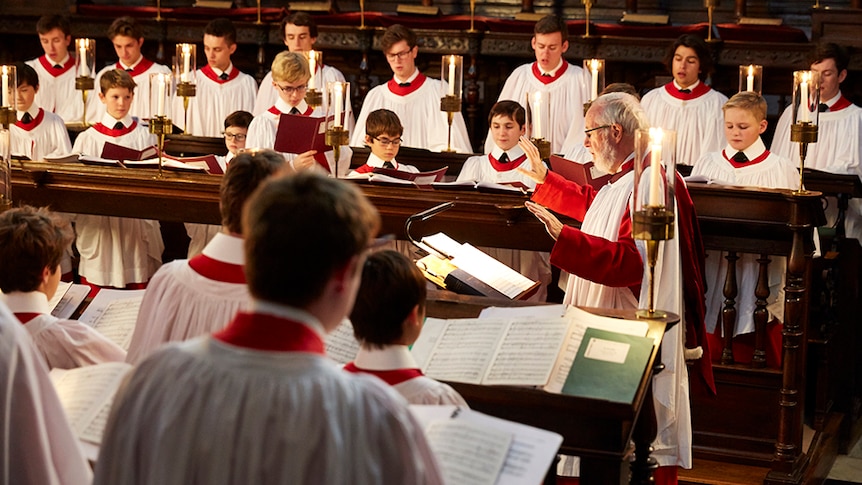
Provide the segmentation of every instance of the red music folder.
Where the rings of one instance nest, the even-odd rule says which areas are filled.
[[[286,114],[281,114],[279,121],[274,147],[275,150],[284,153],[300,154],[310,150],[315,150],[319,153],[323,153],[332,149],[325,142],[327,120],[332,121],[334,117],[314,117]]]
[[[549,160],[551,170],[559,174],[568,180],[572,181],[581,185],[590,185],[597,190],[606,185],[612,176],[611,174],[605,174],[596,169],[592,161],[583,164],[563,158],[557,155],[551,155]]]

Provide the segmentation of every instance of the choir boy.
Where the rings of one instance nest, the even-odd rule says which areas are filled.
[[[75,89],[75,83],[76,73],[75,68],[76,62],[74,57],[69,55],[68,49],[71,42],[71,30],[69,21],[66,17],[59,15],[47,15],[40,18],[36,26],[37,33],[44,52],[41,56],[26,63],[36,70],[41,88],[36,96],[36,105],[61,117],[65,123],[80,122],[83,114],[83,102],[81,92]]]
[[[134,289],[141,289],[161,264],[161,255],[164,248],[158,222],[150,220],[88,215],[77,215],[75,220],[77,233],[76,245],[80,254],[79,273],[83,282],[96,286],[105,286]],[[99,99],[106,109],[99,122],[80,134],[76,139],[73,148],[74,153],[95,156],[100,156],[106,142],[140,150],[156,144],[155,137],[132,117],[129,111],[135,97],[136,84],[129,72],[114,69],[101,74]]]
[[[144,41],[143,30],[132,17],[120,17],[111,24],[107,32],[107,37],[112,43],[119,60],[102,69],[96,76],[95,83],[98,88],[101,76],[116,69],[128,72],[137,85],[136,95],[129,112],[132,116],[142,119],[150,119],[154,113],[150,109],[150,73],[171,73],[171,68],[155,63],[142,55],[141,51]],[[88,99],[87,118],[89,122],[100,120],[105,112],[105,105]]]
[[[200,254],[187,260],[176,260],[162,266],[150,281],[142,303],[129,349],[128,363],[138,364],[160,345],[172,341],[180,341],[221,330],[237,312],[247,307],[248,293],[243,267],[244,263],[241,217],[243,205],[260,183],[284,165],[283,156],[270,150],[244,152],[235,158],[222,179],[220,193],[220,208],[223,222],[222,229],[203,249]]]
[[[680,37],[672,44],[665,58],[665,64],[673,76],[673,81],[649,92],[643,97],[641,103],[653,126],[676,131],[676,158],[678,164],[693,165],[703,154],[718,151],[724,146],[723,119],[721,109],[728,97],[712,89],[704,82],[713,70],[713,61],[708,47],[701,38],[688,34]]]
[[[66,249],[75,237],[68,222],[45,210],[25,206],[9,210],[0,215],[0,289],[4,293],[0,297],[23,324],[49,368],[72,368],[106,362],[123,362],[126,357],[126,352],[88,325],[72,320],[62,320],[52,316],[49,301],[57,290],[60,280],[60,261]]]
[[[302,116],[324,117],[327,113],[323,107],[313,108],[306,103],[305,96],[310,75],[308,60],[303,55],[295,52],[280,52],[272,63],[273,86],[278,90],[278,101],[266,111],[254,117],[249,126],[246,144],[249,148],[273,148],[278,130],[281,114],[287,114]],[[302,170],[311,168],[322,169],[331,174],[336,172],[334,154],[332,150],[320,154],[314,149],[299,154],[287,153],[283,154],[294,170]],[[349,168],[352,151],[345,146],[341,151],[338,163],[338,176],[344,176]]]
[[[531,178],[518,171],[518,168],[529,168],[530,163],[526,155],[519,145],[519,138],[525,134],[525,110],[517,101],[503,100],[493,105],[488,118],[491,133],[492,147],[488,154],[467,158],[458,177],[457,181],[481,181],[497,183],[520,182],[531,189],[535,188],[536,182]],[[551,280],[551,271],[548,254],[531,251],[515,250],[503,248],[482,248],[483,251],[531,279],[540,281],[542,285],[539,290],[530,300],[535,301],[545,301],[547,297],[547,287]]]
[[[15,155],[23,155],[32,160],[41,160],[48,156],[68,155],[71,151],[71,143],[63,119],[59,116],[46,110],[34,102],[41,90],[39,78],[35,69],[24,63],[16,63],[18,84],[17,91],[17,122],[10,127],[11,133],[11,153]]]
[[[564,20],[554,15],[548,15],[539,20],[535,26],[531,46],[535,53],[536,61],[516,68],[506,81],[498,100],[514,100],[524,105],[527,92],[543,92],[550,96],[550,125],[553,131],[548,135],[551,142],[552,153],[560,153],[566,145],[582,143],[583,119],[583,106],[589,99],[589,77],[584,72],[582,68],[569,63],[563,57],[569,46],[568,39],[568,28]],[[493,145],[493,137],[490,132],[485,142],[485,152],[490,152]]]
[[[283,19],[279,29],[284,44],[290,52],[306,53],[313,49],[318,36],[317,24],[311,16],[304,12],[294,12]],[[272,83],[272,73],[268,72],[264,78],[259,88],[252,113],[256,115],[263,113],[277,101],[278,97],[277,91]],[[346,77],[336,68],[327,64],[317,64],[316,69],[316,75],[322,76],[320,86],[324,93],[328,82],[344,82]],[[352,112],[349,117],[349,122],[352,127]],[[328,98],[324,95],[323,101],[325,106]]]
[[[237,49],[236,38],[236,30],[232,22],[227,19],[221,18],[212,20],[205,28],[203,41],[207,64],[194,73],[196,80],[196,96],[189,99],[187,132],[196,136],[216,137],[222,135],[222,122],[231,113],[239,110],[252,111],[257,90],[257,84],[253,77],[241,72],[232,64],[231,57]],[[177,125],[181,125],[185,115],[182,96],[176,96],[174,104],[174,119]]]
[[[415,173],[420,171],[412,165],[400,164],[395,159],[402,141],[403,127],[398,117],[394,112],[384,109],[380,109],[372,112],[368,115],[365,126],[366,131],[365,143],[371,150],[366,163],[351,172],[349,176],[355,176],[359,174],[371,174],[375,168],[383,168]]]
[[[449,131],[447,113],[440,110],[440,101],[448,92],[448,85],[445,81],[429,78],[419,71],[415,64],[418,51],[416,34],[411,30],[398,23],[387,28],[380,41],[381,48],[393,72],[393,78],[386,83],[375,87],[369,91],[363,103],[362,109],[357,119],[350,146],[361,146],[364,140],[366,120],[370,113],[378,109],[384,108],[395,112],[405,127],[406,135],[402,141],[405,146],[436,151],[441,151],[447,149],[447,138]],[[451,148],[461,153],[473,153],[463,116],[460,112],[455,114],[451,130]]]
[[[443,482],[437,464],[421,429],[398,394],[375,377],[346,373],[325,355],[324,338],[351,312],[368,248],[381,223],[376,209],[354,185],[308,170],[267,180],[249,200],[244,211],[245,273],[252,300],[247,311],[239,312],[222,331],[190,341],[170,344],[152,354],[132,371],[123,390],[118,393],[109,417],[95,473],[94,484],[147,484],[176,485],[196,482],[217,485],[240,483],[271,484],[346,484],[350,483],[435,484]]]
[[[799,185],[799,174],[794,163],[767,150],[760,136],[766,129],[767,102],[756,92],[740,92],[732,97],[724,106],[725,130],[727,145],[722,151],[705,154],[692,169],[692,176],[701,175],[717,182],[731,185],[776,188],[797,189]],[[755,291],[758,283],[759,269],[758,256],[751,254],[742,254],[737,265],[737,280],[739,284],[737,303],[737,316],[732,336],[751,333],[755,331],[753,315],[756,305]],[[726,253],[719,251],[707,251],[705,271],[707,284],[705,329],[711,334],[722,335],[721,314],[725,299],[723,294],[724,282],[727,272]],[[769,295],[767,301],[770,315],[783,321],[785,257],[773,257],[769,269]],[[777,356],[776,351],[768,354],[770,360]]]
[[[818,46],[809,59],[810,69],[820,74],[820,100],[818,124],[818,138],[816,143],[809,144],[805,163],[805,167],[833,173],[862,176],[862,108],[855,105],[842,94],[840,84],[846,79],[850,58],[845,47],[832,43],[823,43]],[[784,112],[778,121],[771,146],[773,152],[790,160],[799,166],[799,152],[798,143],[790,141],[790,125],[792,120],[791,105]],[[862,202],[851,198],[845,220],[846,236],[862,240]],[[831,198],[826,211],[827,225],[833,226],[837,217],[837,203]]]
[[[374,375],[393,387],[411,404],[468,406],[463,398],[448,385],[425,376],[418,368],[409,348],[419,338],[425,315],[426,281],[418,267],[398,251],[382,250],[369,255],[362,270],[362,277],[354,306],[350,316],[355,335],[361,346],[355,360],[344,366],[348,372]]]
[[[0,410],[3,414],[2,453],[4,483],[20,485],[76,485],[90,483],[92,479],[92,472],[81,451],[80,444],[71,427],[50,379],[45,365],[21,324],[0,300],[0,385]]]

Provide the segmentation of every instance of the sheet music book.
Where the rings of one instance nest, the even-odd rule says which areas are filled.
[[[279,152],[286,153],[300,154],[310,150],[316,150],[319,154],[333,149],[324,143],[327,123],[335,119],[332,115],[327,118],[286,114],[282,113],[279,120],[274,149]]]
[[[381,168],[377,167],[373,169],[373,174],[378,174],[406,181],[411,181],[419,185],[428,185],[433,183],[442,181],[448,169],[448,165],[441,168],[426,172],[409,172],[393,169]]]
[[[215,155],[211,155],[196,157],[178,157],[163,155],[162,164],[163,169],[179,172],[223,174],[223,171],[219,165]],[[126,161],[122,164],[127,168],[158,168],[160,160],[156,157],[138,161]]]
[[[51,155],[43,157],[45,161],[55,163],[74,163],[79,162],[79,154],[74,154]]]
[[[115,144],[110,142],[106,142],[101,153],[100,157],[104,159],[124,161],[139,161],[153,158],[158,156],[158,148],[155,146],[151,146],[141,150],[131,148]]]
[[[596,328],[629,335],[644,337],[648,329],[648,322],[599,316],[571,306],[564,316],[552,316],[539,306],[534,315],[522,309],[509,313],[502,311],[496,313],[500,318],[488,318],[444,320],[428,318],[412,350],[414,357],[425,374],[435,379],[476,384],[538,386],[549,392],[561,393],[587,329]]]
[[[425,405],[409,405],[410,409],[425,431],[430,445],[440,464],[446,483],[512,485],[537,484],[542,482],[563,440],[562,436],[553,432],[494,417],[475,411],[450,405],[435,406]]]
[[[609,182],[613,175],[604,173],[597,169],[592,161],[583,164],[569,160],[557,155],[551,155],[549,159],[551,170],[559,174],[568,180],[578,183],[580,185],[589,185],[598,190]]]
[[[516,181],[498,183],[483,181],[468,181],[438,182],[432,183],[433,189],[452,190],[474,190],[485,193],[494,193],[515,194],[524,195],[532,192],[534,190],[522,182]]]
[[[56,292],[49,302],[49,308],[51,308],[51,313],[54,317],[62,319],[69,319],[79,307],[89,293],[90,289],[89,285],[75,284],[68,282],[60,282]]]
[[[352,324],[349,320],[345,318],[338,327],[327,335],[325,341],[326,354],[333,360],[341,364],[345,364],[354,360],[360,348],[360,343],[356,340]]]
[[[134,330],[137,317],[145,290],[118,290],[101,289],[78,320],[91,326],[96,330],[125,350],[128,350]]]
[[[512,299],[525,299],[537,290],[540,283],[526,277],[468,243],[458,243],[442,232],[423,238],[417,246],[430,253],[430,257],[421,258],[420,269],[425,269],[426,278],[437,284],[435,277],[442,277],[445,283],[444,288],[464,294],[470,294]],[[430,258],[447,258],[450,266],[455,268],[448,271]],[[430,268],[437,268],[430,273],[426,270]]]
[[[95,461],[113,401],[114,395],[128,373],[133,368],[129,363],[111,362],[70,369],[52,369],[49,374],[70,424],[75,434],[82,443],[85,454],[89,460]]]

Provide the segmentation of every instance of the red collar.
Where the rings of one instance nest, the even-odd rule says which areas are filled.
[[[355,172],[362,174],[374,172],[373,171],[374,168],[369,165],[367,163],[355,169]]]
[[[229,82],[237,78],[239,74],[239,70],[234,67],[228,75],[228,79],[222,80],[215,72],[211,66],[208,64],[200,69],[203,74],[208,78],[213,81],[219,84],[224,84]]]
[[[92,126],[98,132],[107,136],[116,137],[122,136],[132,132],[137,126],[137,122],[134,118],[131,124],[127,127],[121,129],[117,129],[109,128],[105,126],[100,122]]]
[[[22,312],[20,313],[14,313],[15,317],[23,324],[25,324],[29,322],[42,314],[38,313]]]
[[[420,72],[416,78],[412,81],[411,81],[409,86],[401,86],[396,82],[394,78],[389,80],[387,84],[388,89],[394,94],[400,96],[405,96],[411,94],[419,89],[423,85],[427,78],[425,75]]]
[[[488,157],[491,164],[494,169],[498,172],[505,172],[510,171],[515,169],[523,163],[526,159],[526,153],[517,158],[508,162],[504,163],[499,162],[492,154],[489,154]]]
[[[351,373],[362,373],[376,376],[388,384],[393,386],[417,377],[424,376],[420,369],[406,369],[384,370],[371,370],[358,368],[352,361],[344,366],[344,370]]]
[[[275,105],[272,105],[268,110],[268,112],[272,113],[274,115],[279,116],[282,114],[290,114],[288,113],[284,113],[278,109]],[[314,110],[311,106],[310,106],[309,105],[304,113],[300,113],[299,116],[310,116]]]
[[[16,121],[15,126],[16,126],[26,131],[31,131],[40,125],[44,118],[44,111],[41,107],[36,117],[32,119],[30,123],[24,123],[20,120]]]
[[[543,76],[538,66],[538,62],[534,62],[532,65],[532,72],[535,78],[541,82],[546,85],[551,83],[563,76],[566,71],[568,67],[568,62],[563,61],[562,65],[553,76]]]
[[[239,312],[229,324],[222,330],[213,334],[214,338],[222,342],[235,346],[264,351],[291,352],[304,352],[325,355],[325,347],[324,342],[319,335],[305,324],[272,315],[255,313]]]
[[[760,155],[754,159],[747,162],[743,163],[738,162],[728,157],[726,152],[723,148],[722,152],[722,156],[735,168],[740,168],[753,165],[759,163],[763,161],[770,155],[770,151],[766,150]]]
[[[221,282],[239,284],[245,284],[246,281],[242,265],[233,264],[217,260],[203,254],[199,254],[188,261],[189,265],[195,272],[208,279]]]
[[[75,66],[75,59],[70,55],[65,64],[59,69],[54,67],[55,64],[48,60],[47,56],[43,55],[38,58],[39,61],[48,74],[54,77],[57,77],[65,73]]]
[[[129,73],[132,77],[136,77],[141,74],[147,71],[155,62],[149,60],[143,57],[141,60]],[[118,61],[115,66],[117,70],[126,70]]]
[[[842,94],[837,101],[830,106],[828,112],[836,112],[845,109],[853,104],[846,98]]]
[[[711,90],[711,88],[701,81],[691,92],[687,93],[680,92],[672,82],[665,84],[664,89],[674,98],[686,101],[695,99],[705,94]]]

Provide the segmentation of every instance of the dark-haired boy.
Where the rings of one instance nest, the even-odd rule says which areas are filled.
[[[394,250],[382,250],[369,255],[362,270],[362,278],[350,318],[357,339],[362,345],[354,361],[344,365],[348,372],[374,375],[393,387],[411,404],[467,406],[465,400],[448,385],[424,376],[418,367],[409,349],[419,336],[425,316],[426,282],[420,270],[405,256]]]
[[[30,65],[23,63],[16,63],[17,71],[17,122],[10,127],[11,135],[11,154],[16,155],[22,155],[34,160],[41,160],[48,156],[68,155],[71,151],[71,143],[63,119],[59,116],[40,107],[35,101],[40,91],[40,81],[36,71]]]
[[[356,168],[349,176],[372,173],[375,168],[383,168],[415,173],[420,172],[415,166],[398,163],[395,158],[400,148],[404,129],[398,117],[394,112],[384,109],[378,109],[368,115],[365,126],[366,131],[365,144],[370,147],[371,152],[365,164]]]
[[[68,49],[71,42],[71,29],[69,21],[66,17],[59,15],[44,15],[37,21],[36,30],[45,55],[26,62],[37,72],[41,88],[37,94],[34,102],[38,106],[61,117],[66,122],[80,122],[83,114],[83,104],[80,92],[75,89],[75,81],[76,75],[75,68],[76,62],[74,57],[69,54]]]
[[[3,300],[24,325],[49,368],[70,368],[107,362],[121,362],[125,360],[126,352],[88,325],[72,320],[62,320],[52,316],[48,301],[54,296],[60,281],[60,260],[74,238],[69,223],[46,210],[29,207],[23,207],[9,210],[0,214],[0,288]]]

